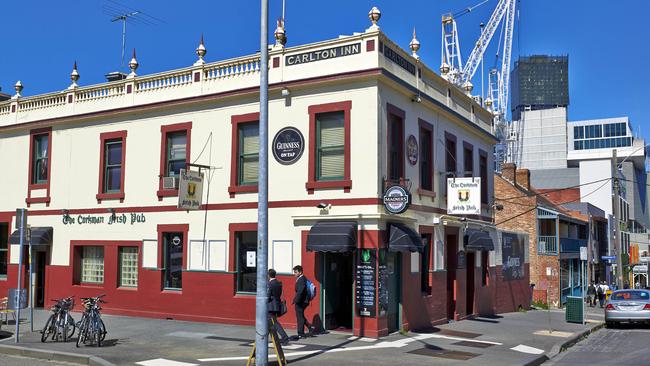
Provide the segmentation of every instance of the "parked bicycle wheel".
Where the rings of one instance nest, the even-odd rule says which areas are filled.
[[[83,314],[82,318],[78,324],[79,331],[76,343],[76,347],[80,347],[80,344],[85,343],[86,337],[87,337],[88,325],[88,318],[86,314]]]
[[[52,326],[56,316],[55,314],[52,314],[48,319],[42,331],[41,340],[44,343],[49,335],[52,331]]]
[[[100,317],[98,320],[99,327],[99,331],[101,335],[101,341],[103,342],[105,339],[107,333],[105,325],[102,319]]]

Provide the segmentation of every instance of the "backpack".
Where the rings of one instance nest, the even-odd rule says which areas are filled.
[[[598,295],[602,295],[604,293],[603,290],[602,286],[598,286],[597,293]]]
[[[308,279],[306,279],[307,298],[310,302],[311,301],[316,297],[316,286]]]

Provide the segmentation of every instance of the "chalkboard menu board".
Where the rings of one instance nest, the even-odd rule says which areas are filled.
[[[356,264],[356,309],[358,310],[359,316],[374,317],[376,313],[376,274],[377,264],[376,249],[362,249],[358,252]]]
[[[387,256],[388,252],[387,249],[379,249],[378,279],[378,297],[379,315],[381,316],[385,315],[388,309],[388,305],[389,297],[388,289],[389,273],[387,263]]]
[[[502,235],[502,264],[503,262],[502,270],[503,276],[506,281],[523,279],[525,274],[524,267],[524,238],[520,235],[504,232]]]

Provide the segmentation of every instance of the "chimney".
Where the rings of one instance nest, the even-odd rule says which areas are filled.
[[[110,82],[122,80],[127,78],[127,74],[120,72],[116,72],[111,72],[105,75],[107,81]]]
[[[529,191],[530,191],[530,171],[527,169],[517,169],[516,172],[516,180],[519,185],[523,188]]]
[[[516,176],[515,178],[516,165],[513,163],[503,163],[501,167],[501,176],[505,179],[509,181],[514,185],[516,184]]]

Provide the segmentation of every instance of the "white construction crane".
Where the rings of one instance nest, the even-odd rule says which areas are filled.
[[[500,142],[495,150],[495,163],[498,168],[503,161],[511,161],[513,156],[508,146],[516,146],[516,135],[513,140],[512,131],[507,131],[508,124],[506,120],[509,92],[510,71],[516,0],[499,0],[497,5],[488,22],[483,28],[480,36],[464,65],[462,65],[456,23],[453,15],[447,14],[442,17],[442,44],[443,50],[440,71],[445,78],[470,94],[473,89],[473,85],[471,81],[481,62],[484,54],[497,29],[503,20],[502,36],[499,40],[499,49],[503,40],[503,52],[500,69],[490,70],[489,79],[488,96],[485,101],[485,106],[494,113],[494,132]],[[486,2],[484,1],[459,13],[456,16],[465,14]]]

